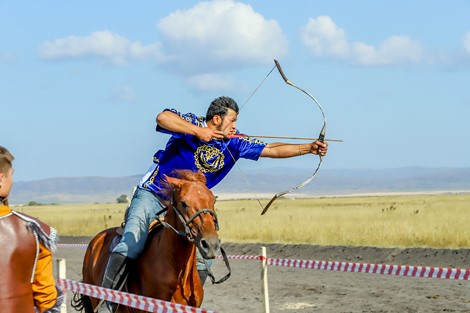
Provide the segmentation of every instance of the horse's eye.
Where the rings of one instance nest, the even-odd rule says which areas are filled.
[[[181,201],[181,205],[183,210],[187,210],[188,206],[184,201]]]

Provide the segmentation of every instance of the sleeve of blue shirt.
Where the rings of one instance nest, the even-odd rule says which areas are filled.
[[[168,109],[168,108],[163,111],[169,111],[178,115],[183,119],[193,124],[201,127],[203,126],[205,122],[205,118],[203,117],[199,117],[192,113],[187,113],[183,114],[178,111],[174,109]],[[173,137],[180,138],[186,135],[186,134],[174,132],[168,130],[164,128],[157,124],[156,129],[157,133],[158,132],[169,134],[173,136]]]
[[[239,152],[239,157],[241,158],[258,161],[261,153],[267,144],[267,143],[257,139],[253,138],[235,138],[230,140],[230,145],[234,145],[237,147],[233,150]]]

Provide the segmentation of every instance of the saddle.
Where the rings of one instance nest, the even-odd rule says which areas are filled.
[[[111,243],[109,249],[110,254],[116,246],[120,241],[124,232],[125,222],[122,222],[120,226],[116,228],[116,234],[113,239]],[[159,220],[156,219],[151,222],[149,226],[148,233],[149,234],[153,231],[159,229],[164,226],[161,223],[161,221],[164,221],[164,217],[160,217]]]

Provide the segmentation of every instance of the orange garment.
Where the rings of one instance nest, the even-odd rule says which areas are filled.
[[[58,312],[63,301],[63,294],[60,287],[56,286],[53,274],[52,253],[56,246],[56,231],[40,221],[29,216],[12,210],[4,204],[0,209],[0,245],[1,249],[0,258],[0,266],[3,270],[0,276],[0,312],[5,313],[32,313],[36,312],[45,313]]]

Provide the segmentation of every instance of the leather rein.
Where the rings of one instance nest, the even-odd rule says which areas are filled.
[[[174,205],[174,190],[172,190],[171,202],[167,207],[163,209],[156,213],[155,218],[161,225],[173,231],[178,235],[185,238],[191,242],[195,242],[194,232],[190,226],[192,223],[199,215],[207,213],[211,214],[214,217],[215,227],[218,232],[219,228],[217,215],[215,211],[206,208],[199,210],[194,214],[187,220],[185,218],[176,205]],[[231,273],[231,268],[227,257],[225,252],[221,246],[220,250],[224,263],[227,268],[228,272],[225,276],[218,280],[216,280],[206,259],[203,258],[208,274],[213,284],[217,284],[221,283],[225,281],[230,277]],[[184,231],[179,231],[173,226],[161,219],[163,213],[167,212],[170,205],[172,206],[176,214],[184,227]]]

